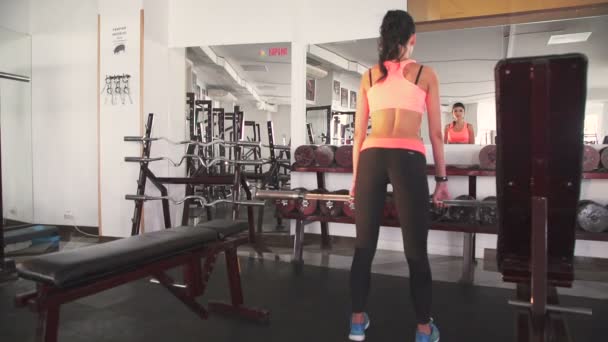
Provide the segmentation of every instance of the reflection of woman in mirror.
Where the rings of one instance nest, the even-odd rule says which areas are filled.
[[[462,103],[458,102],[453,105],[452,112],[454,119],[450,124],[446,125],[445,129],[444,138],[444,143],[449,144],[474,144],[475,140],[474,130],[472,125],[466,122],[464,118],[465,114],[465,107]]]
[[[436,171],[435,188],[432,199],[436,206],[449,197],[444,157],[438,82],[437,76],[432,68],[416,63],[411,57],[416,40],[414,20],[407,12],[400,10],[388,11],[383,20],[379,45],[379,63],[363,74],[360,86],[355,123],[353,154],[354,173],[351,194],[355,201],[356,243],[350,278],[352,309],[350,339],[356,341],[364,340],[369,318],[366,312],[366,303],[369,290],[371,266],[375,253],[388,183],[392,183],[394,200],[402,230],[404,247],[410,273],[411,298],[417,318],[416,342],[435,342],[439,340],[439,331],[431,319],[431,303],[432,279],[427,252],[427,239],[430,223],[430,207],[425,146],[419,135],[423,113],[428,112],[429,131]],[[366,137],[369,117],[373,123],[371,131]]]

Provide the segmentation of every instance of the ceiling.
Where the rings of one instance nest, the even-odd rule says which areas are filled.
[[[412,58],[423,64],[431,66],[436,70],[440,81],[441,102],[445,104],[458,101],[475,102],[480,100],[494,98],[494,68],[498,60],[507,57],[510,39],[512,46],[512,57],[580,52],[586,54],[589,60],[588,82],[589,94],[597,99],[608,100],[608,35],[608,16],[539,23],[457,30],[417,33],[417,41]],[[377,64],[377,39],[363,40],[323,44],[320,46],[345,58],[369,66]],[[587,42],[555,45],[546,45],[552,34],[578,33],[576,32],[593,32]]]
[[[589,99],[608,101],[608,27],[608,16],[585,18],[537,23],[418,33],[413,58],[420,63],[433,67],[437,72],[441,85],[440,92],[442,105],[460,101],[470,103],[494,98],[494,67],[499,60],[505,58],[510,50],[512,57],[582,52],[589,58],[588,85]],[[270,43],[263,44],[227,45],[210,47],[214,53],[223,58],[234,68],[238,75],[253,87],[262,100],[272,104],[290,104],[291,62],[290,43]],[[187,49],[187,56],[193,63],[197,73],[210,88],[221,88],[229,91],[242,100],[255,100],[248,90],[238,84],[225,70],[210,59],[199,47]],[[367,39],[323,44],[319,46],[349,60],[369,67],[377,63],[377,39]],[[546,45],[551,35],[579,32],[593,32],[587,42],[556,45]],[[269,49],[286,49],[286,54],[279,56],[270,56]],[[322,62],[321,67],[328,70],[335,67]]]
[[[273,43],[271,44],[253,44],[214,46],[209,47],[217,56],[225,59],[241,78],[250,84],[261,98],[271,104],[290,104],[291,64],[290,43]],[[241,100],[250,101],[255,100],[248,90],[238,85],[232,77],[227,73],[223,67],[218,65],[207,56],[200,47],[187,48],[187,57],[192,61],[197,74],[207,85],[209,89],[217,88],[227,90]],[[271,55],[273,51],[280,51],[282,55]]]

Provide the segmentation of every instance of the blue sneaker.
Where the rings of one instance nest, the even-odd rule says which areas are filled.
[[[430,326],[431,328],[431,334],[429,335],[424,334],[417,330],[416,333],[416,342],[439,342],[440,335],[438,329],[431,318]]]
[[[349,339],[353,341],[364,341],[365,339],[365,330],[369,328],[370,324],[369,316],[365,313],[363,313],[364,317],[364,322],[360,324],[356,324],[351,322],[351,328],[349,336]]]

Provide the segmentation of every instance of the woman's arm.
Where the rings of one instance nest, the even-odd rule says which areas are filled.
[[[444,133],[444,144],[448,144],[448,136],[449,124],[445,126]],[[428,98],[427,101],[428,103]]]
[[[469,144],[474,144],[475,142],[475,138],[474,129],[472,125],[471,124],[467,124],[468,128],[469,136]]]
[[[353,151],[353,177],[351,191],[351,196],[354,196],[354,190],[357,174],[359,155],[362,145],[367,135],[369,116],[369,107],[367,97],[367,91],[370,78],[371,68],[368,72],[362,75],[359,90],[359,101],[357,101],[357,108],[355,116],[354,138]]]
[[[440,101],[439,98],[438,80],[434,71],[430,68],[425,68],[428,74],[428,88],[426,102],[429,126],[429,135],[432,146],[435,165],[435,171],[437,176],[446,176],[446,172],[444,154],[444,140],[442,136],[441,123]]]

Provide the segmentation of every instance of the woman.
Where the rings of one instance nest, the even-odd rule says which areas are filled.
[[[452,114],[454,118],[454,121],[445,127],[444,139],[444,143],[449,144],[474,144],[475,138],[473,126],[470,124],[465,122],[464,118],[465,112],[465,108],[463,104],[458,102],[453,105]]]
[[[356,206],[356,246],[351,269],[350,283],[353,309],[349,339],[363,342],[369,322],[365,307],[370,285],[371,265],[375,254],[388,181],[392,184],[394,197],[402,229],[405,253],[410,271],[411,295],[417,319],[416,342],[436,342],[439,338],[439,332],[430,317],[432,279],[427,253],[427,238],[429,226],[429,191],[426,172],[425,146],[419,136],[420,126],[425,108],[428,113],[429,130],[436,170],[436,185],[432,201],[438,206],[441,201],[449,198],[444,158],[437,76],[431,68],[422,66],[410,58],[416,41],[414,20],[407,12],[396,10],[387,12],[383,20],[379,48],[379,63],[362,76],[360,88],[360,99],[356,114],[354,146],[353,150],[354,178],[351,194],[354,198]],[[369,116],[373,122],[370,134],[366,137]]]

